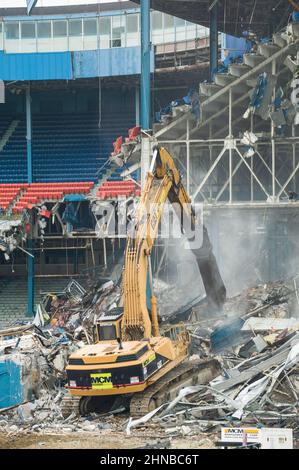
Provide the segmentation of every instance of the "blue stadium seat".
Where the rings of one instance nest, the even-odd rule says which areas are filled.
[[[94,113],[85,114],[33,115],[32,123],[33,129],[32,151],[33,155],[33,168],[34,182],[49,182],[96,181],[101,175],[97,176],[97,172],[103,165],[112,151],[112,143],[118,135],[127,135],[128,128],[134,124],[134,112],[111,112],[103,113],[100,130],[98,126],[98,114]],[[18,119],[20,123],[3,149],[0,153],[0,183],[25,182],[27,178],[26,151],[26,120],[24,115],[16,117],[0,115],[0,138],[5,132],[13,119]],[[116,176],[112,175],[116,180],[121,179],[118,172]]]

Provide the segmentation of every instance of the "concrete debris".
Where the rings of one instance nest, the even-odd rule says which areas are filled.
[[[73,413],[66,419],[62,416],[60,404],[64,396],[68,393],[64,386],[66,382],[65,370],[69,355],[86,344],[93,342],[93,328],[96,320],[102,313],[114,308],[121,296],[120,288],[110,280],[90,285],[88,292],[77,282],[72,281],[61,294],[47,294],[36,315],[33,323],[15,327],[11,327],[0,331],[0,431],[13,434],[30,431],[36,433],[57,432],[61,433],[84,432],[109,432],[117,429],[117,423],[113,415],[79,418]]]
[[[22,229],[22,221],[19,219],[14,219],[12,220],[0,220],[0,249],[3,253],[6,261],[10,260],[11,255],[13,251],[22,245],[25,238]]]
[[[183,388],[175,399],[162,411],[160,407],[150,413],[143,419],[138,420],[134,425],[144,424],[150,420],[166,428],[166,434],[190,434],[193,430],[193,426],[200,426],[203,432],[202,424],[206,424],[206,430],[222,425],[230,426],[255,425],[262,426],[270,425],[276,427],[282,424],[288,428],[293,429],[294,435],[298,437],[298,402],[299,342],[299,333],[282,343],[279,348],[258,354],[242,362],[238,356],[232,358],[225,355],[217,357],[222,361],[223,369],[222,375],[206,385]],[[227,365],[233,360],[240,361],[238,365],[231,369]],[[235,370],[236,374],[231,372]]]
[[[22,327],[12,328],[0,331],[0,365],[1,371],[0,388],[1,392],[0,397],[0,408],[8,408],[35,399],[39,399],[44,390],[48,388],[54,388],[60,384],[60,381],[64,379],[68,355],[79,347],[76,343],[69,340],[62,331],[48,330],[42,330],[34,325],[26,325]],[[19,408],[19,416],[25,421],[31,417],[31,412],[33,409],[27,404]]]
[[[82,340],[88,344],[93,343],[93,334],[94,326],[98,318],[104,313],[118,306],[121,296],[121,290],[119,286],[110,280],[105,282],[97,282],[89,286],[88,292],[76,281],[71,281],[63,293],[57,294],[47,294],[37,312],[34,323],[42,326],[48,323],[50,329],[56,330],[65,333],[67,337],[73,340]]]
[[[299,437],[298,412],[299,380],[299,328],[298,307],[292,280],[285,283],[278,282],[249,289],[233,299],[228,299],[224,309],[225,315],[215,320],[202,318],[200,328],[195,321],[188,324],[193,342],[193,352],[195,356],[215,356],[222,363],[222,374],[207,385],[182,388],[175,399],[165,407],[160,407],[135,422],[130,422],[129,428],[153,424],[165,428],[165,434],[173,436],[220,430],[220,426],[232,426],[254,425],[260,427],[268,426],[289,428],[293,430],[295,439]],[[213,351],[211,339],[215,330],[227,334],[226,339],[217,350],[217,357]],[[196,320],[200,320],[199,312],[202,307],[198,305]]]
[[[298,323],[299,319],[293,318],[282,319],[278,318],[266,318],[252,317],[247,320],[242,327],[242,331],[252,331],[257,332],[273,330],[274,331],[280,330],[284,330],[292,327]]]
[[[102,314],[119,306],[121,295],[120,285],[109,280],[90,285],[84,292],[78,284],[60,294],[47,294],[39,313],[39,318],[44,318],[42,324],[23,325],[0,331],[0,368],[5,372],[0,377],[0,431],[12,434],[23,432],[44,433],[111,433],[122,430],[128,435],[138,432],[169,440],[205,434],[215,442],[222,426],[284,427],[292,429],[296,440],[299,436],[298,415],[299,377],[299,330],[298,303],[293,281],[271,283],[254,287],[227,301],[222,312],[212,318],[206,315],[204,299],[199,299],[175,316],[177,321],[183,318],[192,338],[190,360],[201,358],[217,359],[221,366],[222,373],[208,384],[190,386],[178,390],[177,397],[138,419],[131,419],[123,407],[113,413],[100,414],[92,413],[88,416],[79,418],[72,414],[65,419],[61,412],[60,403],[67,392],[64,386],[66,382],[65,369],[69,354],[85,344],[93,341],[93,327]],[[171,296],[171,302],[175,304],[175,291],[166,284],[161,283],[158,295]],[[161,329],[167,326],[166,321],[161,323]],[[153,448],[159,445],[153,442]]]
[[[144,417],[134,420],[131,417],[129,420],[126,430],[126,431],[129,436],[131,432],[131,428],[147,423],[154,415],[160,411],[160,409],[164,407],[164,405],[162,405],[160,406],[154,410],[146,414]]]

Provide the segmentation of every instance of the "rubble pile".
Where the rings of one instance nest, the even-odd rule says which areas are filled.
[[[114,432],[119,430],[119,423],[117,419],[110,415],[100,416],[94,413],[86,417],[77,417],[70,415],[67,419],[63,418],[59,404],[66,392],[62,389],[57,388],[52,390],[42,390],[38,399],[34,401],[25,403],[7,411],[0,411],[0,432],[4,432],[10,434],[14,434],[30,432],[46,434],[47,433],[67,434],[75,432],[85,433],[105,431],[105,433],[110,432]]]
[[[120,431],[119,420],[115,417],[108,416],[91,415],[87,417],[75,417],[71,414],[66,420],[62,417],[59,404],[62,396],[59,396],[59,400],[55,402],[53,400],[57,395],[54,393],[45,393],[40,399],[20,405],[15,409],[0,411],[0,433],[13,434],[30,432],[48,434],[48,433],[67,434],[75,432],[97,433],[101,431],[108,432],[115,432]]]
[[[238,427],[245,426],[291,428],[295,439],[299,439],[298,404],[299,382],[299,334],[292,332],[288,337],[279,347],[271,348],[264,352],[245,360],[234,354],[218,356],[223,371],[221,375],[207,385],[201,385],[183,388],[175,400],[153,411],[144,417],[135,421],[130,419],[126,429],[128,435],[134,427],[157,426],[164,429],[166,436],[173,438],[179,436],[193,436],[203,433],[212,434],[220,430],[221,426]]]
[[[193,320],[188,325],[192,339],[192,359],[215,357],[221,364],[222,374],[207,385],[182,388],[175,400],[155,410],[139,420],[130,420],[127,429],[128,435],[133,427],[156,425],[163,428],[168,437],[197,435],[202,432],[209,433],[219,431],[221,426],[263,426],[290,428],[294,430],[294,438],[299,439],[298,402],[299,390],[299,322],[296,284],[292,280],[286,283],[278,282],[249,289],[237,296],[228,300],[221,315],[217,318],[199,320],[198,313],[204,306],[195,307],[188,318]]]
[[[63,330],[46,329],[41,329],[32,324],[5,329],[0,331],[0,363],[3,376],[8,375],[12,382],[4,382],[0,399],[0,409],[16,405],[21,402],[29,401],[40,396],[45,390],[53,390],[57,387],[61,389],[65,379],[65,369],[69,355],[76,350],[85,344],[81,341],[72,341]]]
[[[22,228],[22,219],[16,219],[12,218],[11,220],[6,217],[1,216],[1,208],[0,210],[0,252],[3,252],[6,261],[10,260],[12,254],[14,250],[22,245],[25,239],[25,235]]]
[[[60,405],[62,399],[67,392],[64,386],[66,382],[66,374],[65,370],[70,354],[89,343],[93,342],[93,326],[102,313],[116,307],[121,296],[120,288],[111,281],[93,283],[87,292],[77,281],[71,281],[63,293],[55,294],[47,294],[42,304],[39,305],[33,323],[20,326],[12,326],[0,332],[0,366],[3,371],[3,377],[9,376],[9,380],[0,383],[0,431],[11,432],[21,432],[27,429],[37,432],[53,429],[65,432],[80,431],[97,431],[101,425],[105,427],[103,420],[99,424],[98,415],[88,419],[83,418],[78,421],[77,417],[71,415],[65,420],[62,415]]]
[[[32,325],[20,326],[0,331],[0,366],[4,383],[0,381],[1,392],[0,397],[0,432],[11,434],[26,432],[40,432],[44,433],[53,432],[61,433],[82,432],[96,432],[102,429],[106,431],[117,429],[118,425],[103,415],[99,421],[99,416],[94,414],[85,418],[72,415],[65,419],[62,414],[60,405],[63,398],[68,392],[64,387],[66,380],[65,368],[70,354],[86,344],[82,341],[74,340],[70,334],[60,327],[53,328],[49,326],[42,328]],[[9,376],[9,382],[5,383],[5,375]]]
[[[295,438],[299,438],[298,407],[299,383],[299,325],[297,291],[294,281],[270,283],[249,289],[237,296],[228,300],[222,312],[211,318],[206,315],[204,302],[188,308],[188,316],[185,322],[192,339],[191,356],[189,360],[215,358],[221,366],[222,374],[208,384],[182,388],[174,401],[161,406],[141,419],[133,420],[126,414],[121,415],[125,408],[101,415],[92,414],[81,419],[72,414],[66,419],[62,416],[60,402],[67,392],[64,386],[66,382],[65,369],[69,355],[77,349],[93,341],[93,329],[96,321],[103,313],[120,306],[122,288],[111,281],[92,283],[87,291],[73,280],[62,294],[48,294],[39,309],[33,323],[0,331],[0,365],[4,364],[12,378],[16,367],[20,370],[21,394],[18,388],[11,394],[11,403],[2,399],[0,403],[0,430],[7,433],[28,432],[118,432],[123,428],[129,435],[135,427],[140,432],[172,440],[177,437],[189,437],[205,433],[207,439],[219,431],[221,426],[238,426],[246,425],[284,427],[293,429]],[[165,296],[169,287],[163,285],[161,290]],[[167,328],[167,323],[161,323],[161,329]],[[175,303],[174,293],[172,289],[172,302]]]
[[[69,336],[76,340],[81,339],[89,344],[93,342],[93,328],[98,318],[105,312],[117,307],[121,298],[121,288],[111,280],[104,282],[96,282],[90,285],[88,291],[82,288],[76,281],[72,281],[67,287],[64,293],[59,295],[53,294],[49,294],[43,304],[41,316],[44,324],[47,320],[53,329],[62,329],[67,332]]]
[[[227,299],[224,305],[223,312],[214,315],[213,324],[215,324],[215,320],[220,323],[224,318],[241,317],[250,314],[257,316],[261,312],[262,316],[285,318],[289,316],[291,312],[295,316],[299,310],[299,305],[296,282],[293,278],[284,282],[280,281],[263,284],[249,288],[243,291],[238,295]],[[199,305],[194,306],[189,316],[190,321],[199,319],[205,319],[206,313],[206,304],[200,301]]]

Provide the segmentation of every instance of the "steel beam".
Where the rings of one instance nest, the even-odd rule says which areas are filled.
[[[34,316],[34,278],[35,262],[33,254],[34,242],[32,238],[32,233],[28,235],[27,249],[29,254],[27,258],[27,316]],[[32,150],[32,122],[31,105],[31,101],[30,82],[26,90],[26,128],[27,132],[26,136],[27,146],[27,182],[32,184],[33,180]],[[31,233],[33,231],[33,219],[31,213],[30,219],[31,227]]]
[[[187,171],[187,193],[190,194],[190,125],[189,120],[188,118],[186,122],[187,126],[186,132],[187,140],[186,145]]]
[[[237,147],[235,149],[238,154],[243,162],[249,170],[253,177],[257,182],[263,191],[266,195],[268,198],[269,196],[269,195],[267,191],[259,179],[251,169],[250,165],[248,164],[243,156]]]
[[[203,187],[211,174],[218,164],[222,158],[222,157],[227,149],[224,147],[221,151],[217,158],[211,167],[202,181],[195,192],[192,196],[194,202],[196,197]]]
[[[272,196],[274,200],[276,196],[275,171],[276,173],[276,157],[275,136],[275,128],[273,120],[271,122],[271,138],[272,158]],[[276,75],[276,62],[275,59],[272,63],[272,74],[274,78]],[[274,86],[273,91],[273,98],[272,96],[273,102],[274,102],[276,94],[276,86]]]
[[[217,2],[211,0],[210,11],[210,34],[209,38],[210,42],[210,81],[213,81],[214,74],[216,73],[218,66],[218,7]]]
[[[136,126],[140,126],[140,87],[138,86],[136,86],[135,91],[135,122]]]
[[[232,193],[233,189],[232,182],[233,174],[233,164],[232,159],[233,157],[232,148],[230,145],[229,150],[229,197],[229,201],[230,205],[232,203],[233,195]],[[232,89],[230,89],[229,92],[229,138],[233,140],[232,120]]]
[[[151,97],[150,82],[151,78],[150,73],[150,57],[151,53],[150,34],[150,0],[141,0],[141,125],[142,129],[147,130],[151,129]]]
[[[33,176],[32,153],[32,123],[31,104],[31,100],[30,83],[28,87],[26,90],[26,126],[27,132],[26,136],[27,146],[27,182],[32,184],[33,180]]]
[[[27,260],[27,316],[31,317],[34,316],[34,292],[35,286],[34,288],[35,280],[35,259],[33,255],[34,251],[34,241],[30,236],[27,243],[27,249],[28,253]]]
[[[296,174],[299,168],[299,163],[298,163],[287,180],[285,183],[282,187],[277,196],[279,198],[290,182]]]

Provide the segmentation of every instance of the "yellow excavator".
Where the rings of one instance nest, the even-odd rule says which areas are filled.
[[[192,231],[201,228],[203,235],[201,247],[193,249],[203,281],[210,306],[220,310],[226,298],[226,291],[211,246],[206,228],[197,221],[189,198],[182,183],[181,176],[169,152],[164,147],[156,147],[137,210],[133,226],[133,233],[127,238],[122,283],[123,293],[122,306],[108,311],[99,318],[96,327],[96,344],[86,346],[71,355],[66,370],[69,395],[64,398],[62,410],[65,417],[72,412],[85,415],[93,411],[105,412],[125,403],[129,405],[131,417],[141,416],[163,403],[175,397],[179,389],[183,386],[205,383],[219,374],[219,366],[216,360],[195,361],[187,360],[189,354],[190,336],[183,324],[173,325],[161,335],[159,331],[157,308],[157,300],[154,294],[150,256],[156,238],[164,206],[168,199],[174,206],[178,216],[185,221]],[[150,310],[147,305],[147,285],[148,281],[150,285]]]

